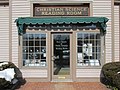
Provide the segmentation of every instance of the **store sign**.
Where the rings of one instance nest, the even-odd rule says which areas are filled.
[[[87,7],[71,7],[73,6],[69,7],[71,6],[65,7],[66,6],[62,7],[34,7],[34,16],[88,16],[89,14],[89,8]]]

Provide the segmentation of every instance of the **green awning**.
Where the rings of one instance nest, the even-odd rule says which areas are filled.
[[[73,23],[74,24],[78,23],[82,24],[80,23],[84,24],[82,23],[87,24],[94,23],[94,24],[98,23],[100,27],[100,29],[104,32],[106,32],[106,23],[108,20],[108,18],[104,17],[50,17],[42,18],[28,17],[21,17],[17,19],[15,20],[17,21],[15,21],[18,27],[19,36],[20,35],[24,33],[23,32],[25,25],[35,24],[33,25],[38,24],[57,24],[57,23],[61,24],[65,23],[68,24]]]

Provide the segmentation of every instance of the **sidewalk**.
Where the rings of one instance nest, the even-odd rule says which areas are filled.
[[[105,88],[107,87],[102,84],[98,82],[28,82],[22,86],[18,89],[16,90],[111,90],[107,88]]]

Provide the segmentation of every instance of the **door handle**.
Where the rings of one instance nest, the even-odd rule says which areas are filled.
[[[52,56],[52,60],[50,61],[55,61],[55,56]]]
[[[52,56],[52,61],[55,61],[55,59],[59,59],[59,56]]]

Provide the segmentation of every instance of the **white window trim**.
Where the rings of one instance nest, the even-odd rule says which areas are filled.
[[[51,4],[56,3],[62,3],[60,4],[64,3],[62,4],[66,3],[71,4],[69,3],[74,4],[77,3],[75,4],[83,3],[87,3],[95,1],[93,0],[59,0],[61,1],[55,0],[50,1],[52,0],[28,0],[28,2],[35,3],[49,3],[47,4],[53,3]]]
[[[101,59],[100,59],[100,63],[102,64],[100,66],[77,66],[77,61],[76,61],[76,66],[77,68],[90,68],[93,69],[94,67],[95,69],[99,69],[102,68],[103,64],[104,64],[104,51],[105,49],[103,45],[103,43],[104,41],[103,41],[104,37],[101,37],[101,54],[100,54]],[[76,32],[76,40],[77,40],[77,33],[79,33],[79,32]],[[77,54],[78,53],[77,50],[76,50],[76,57],[77,57]],[[96,33],[100,33],[99,31],[96,31]],[[76,47],[77,47],[77,42],[76,42]],[[83,32],[86,33],[87,31]],[[94,32],[93,30],[92,32]],[[77,58],[76,59],[77,60]],[[77,49],[77,48],[76,49]]]
[[[44,2],[70,2],[68,1],[76,2],[80,2],[80,1],[84,2],[95,1],[93,0],[59,0],[61,1],[56,0],[50,1],[52,0],[29,0],[27,1],[37,2],[35,1]]]
[[[46,56],[46,66],[42,66],[39,64],[40,65],[35,64],[37,65],[33,64],[30,65],[30,63],[28,66],[24,66],[23,63],[23,36],[21,36],[21,46],[20,44],[21,50],[20,48],[21,52],[20,55],[21,53],[21,57],[20,61],[21,59],[20,64],[21,64],[20,67],[23,68],[47,68],[48,66],[48,60],[47,62],[48,58]],[[30,35],[30,33],[35,34],[44,34],[42,33],[46,34],[46,51],[47,49],[47,33],[43,31],[43,32],[38,33],[38,31],[28,31],[25,33],[29,33]],[[47,51],[46,54],[48,54]],[[34,65],[36,66],[31,66]]]

